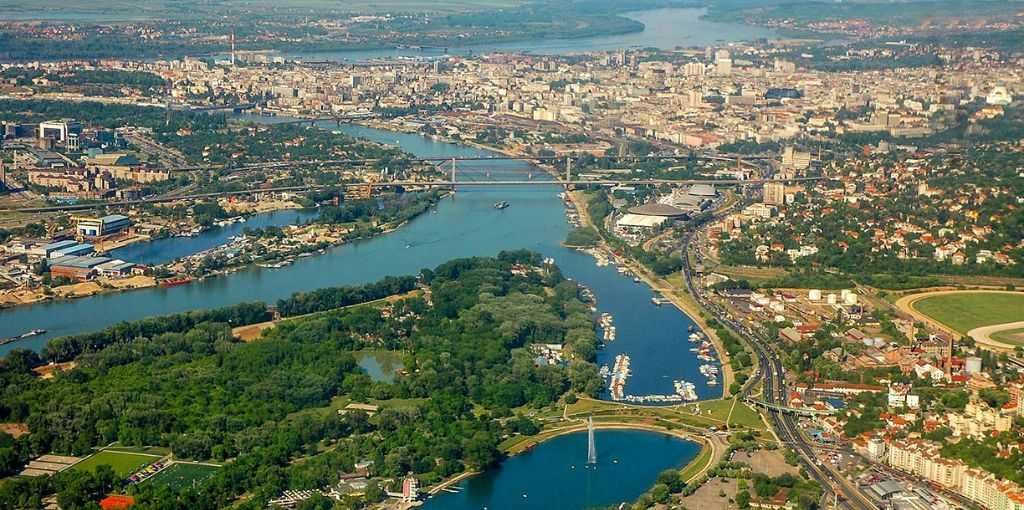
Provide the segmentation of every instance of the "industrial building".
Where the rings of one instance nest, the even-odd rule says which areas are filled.
[[[63,241],[58,243],[54,243],[43,248],[49,259],[56,259],[69,256],[80,257],[93,253],[95,249],[93,245],[85,243],[79,243],[75,241]],[[48,249],[52,246],[56,246],[54,249]]]
[[[118,259],[105,257],[73,256],[69,255],[52,259],[49,264],[51,277],[66,277],[74,280],[85,281],[100,276],[115,278],[129,276],[138,265]]]
[[[84,237],[91,238],[107,236],[125,231],[132,225],[132,221],[127,216],[119,215],[110,215],[99,218],[79,217],[74,218],[77,224],[77,230],[78,234]]]
[[[107,257],[62,256],[51,260],[49,264],[51,277],[65,277],[73,280],[82,281],[90,280],[98,274],[96,267],[114,260]]]

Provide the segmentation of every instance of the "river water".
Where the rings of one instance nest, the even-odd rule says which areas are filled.
[[[492,256],[503,250],[528,248],[554,258],[565,274],[594,290],[600,312],[612,313],[618,336],[598,353],[598,364],[611,364],[618,353],[630,355],[632,374],[625,388],[627,395],[671,394],[675,378],[694,382],[700,398],[719,398],[722,388],[707,386],[697,371],[700,363],[688,349],[687,330],[694,321],[673,307],[652,305],[653,291],[618,273],[613,266],[598,267],[592,256],[560,246],[569,229],[558,186],[542,182],[548,175],[522,161],[477,161],[460,166],[459,180],[515,179],[531,173],[538,182],[537,186],[462,188],[452,198],[441,201],[435,211],[420,216],[392,234],[333,248],[323,255],[301,259],[282,269],[253,268],[187,285],[101,295],[84,299],[50,302],[0,311],[0,337],[12,336],[33,328],[45,328],[48,334],[0,347],[0,356],[15,347],[41,349],[48,338],[97,330],[120,321],[257,300],[270,302],[297,292],[330,286],[368,283],[389,275],[414,274],[454,258],[470,256]],[[598,440],[601,464],[593,471],[581,470],[586,450],[585,435],[570,435],[540,444],[532,453],[510,459],[499,468],[463,482],[464,492],[437,497],[429,504],[439,509],[500,508],[555,508],[578,509],[632,499],[648,488],[659,470],[684,464],[695,457],[698,445],[661,435],[635,431],[599,431]],[[418,157],[486,157],[492,153],[462,145],[435,141],[419,135],[396,133],[353,125],[335,126],[325,123],[324,128],[340,129],[354,136],[397,145]],[[139,257],[154,260],[173,258],[209,248],[216,236],[233,235],[213,230],[195,238],[177,238],[132,248]],[[302,215],[294,211],[257,216],[245,223],[253,225]],[[493,203],[504,200],[511,204],[506,210],[495,210]]]
[[[443,55],[469,55],[499,52],[518,52],[549,55],[613,50],[625,48],[646,48],[673,49],[679,47],[698,47],[733,42],[778,38],[779,34],[775,30],[738,23],[711,22],[701,18],[707,10],[700,8],[666,8],[627,13],[623,15],[643,23],[644,31],[626,34],[569,39],[538,39],[516,42],[460,46],[432,49],[395,48],[389,49],[291,53],[286,57],[310,60],[359,61],[405,57],[435,57]]]
[[[737,23],[714,22],[701,19],[707,10],[700,8],[664,8],[652,10],[629,12],[623,15],[646,25],[643,31],[627,34],[568,39],[537,39],[514,42],[456,46],[445,49],[387,49],[289,53],[288,57],[312,60],[357,61],[403,57],[432,57],[444,54],[465,55],[498,52],[521,52],[539,54],[562,54],[612,50],[622,48],[647,48],[672,49],[678,47],[697,47],[732,42],[779,38],[778,32],[770,29]],[[103,12],[86,8],[61,7],[50,9],[19,8],[0,11],[9,20],[49,20],[65,22],[113,22],[136,21],[151,19],[146,13]]]
[[[331,249],[325,255],[297,260],[293,265],[277,270],[250,268],[227,276],[167,289],[158,288],[0,310],[0,337],[14,336],[33,328],[45,328],[48,334],[0,347],[0,356],[17,347],[41,349],[48,338],[97,330],[121,321],[255,300],[270,302],[297,292],[330,286],[360,284],[390,275],[411,274],[457,257],[494,255],[500,250],[526,248],[553,257],[566,275],[583,283],[596,293],[599,311],[613,314],[618,336],[598,353],[598,364],[611,364],[617,354],[628,354],[632,361],[626,394],[671,394],[675,378],[693,382],[700,398],[718,398],[722,388],[708,386],[698,372],[700,362],[688,350],[687,329],[695,323],[673,307],[651,305],[652,290],[619,274],[613,266],[598,267],[591,256],[560,246],[569,229],[556,185],[539,183],[535,186],[459,190],[454,198],[442,201],[434,212],[419,217],[395,233]],[[530,452],[507,460],[500,466],[458,484],[458,493],[445,493],[430,500],[430,510],[549,508],[575,510],[633,500],[649,487],[659,471],[688,464],[699,452],[698,444],[655,433],[631,430],[597,430],[598,465],[586,467],[586,433],[569,434],[544,442]],[[663,9],[628,14],[645,25],[645,30],[635,34],[568,40],[552,39],[448,49],[450,54],[469,54],[499,51],[558,54],[636,47],[676,48],[777,37],[773,31],[743,25],[702,21],[702,9]],[[296,223],[313,212],[281,211],[253,216],[246,223],[210,230],[195,238],[174,238],[115,250],[114,256],[143,263],[161,263],[217,246],[245,228]],[[398,146],[419,157],[481,157],[490,153],[465,146],[435,141],[418,135],[399,134],[352,125],[323,127]],[[523,162],[479,161],[459,168],[460,180],[520,178],[529,173],[541,182],[547,175]],[[353,61],[404,56],[434,56],[441,54],[411,50],[379,50],[290,55],[295,57]],[[497,211],[491,204],[505,199],[512,207]]]
[[[557,186],[540,183],[536,186],[461,188],[452,199],[442,201],[433,213],[425,214],[391,234],[330,249],[327,254],[298,260],[293,265],[278,269],[252,268],[183,286],[107,294],[83,299],[50,302],[0,311],[0,337],[13,336],[34,328],[48,329],[47,334],[0,347],[0,355],[16,347],[40,349],[48,338],[97,330],[117,322],[195,309],[212,308],[250,300],[274,301],[296,292],[331,286],[360,284],[391,275],[413,274],[457,257],[495,255],[501,250],[526,248],[553,257],[566,275],[590,287],[596,295],[599,311],[612,314],[618,337],[599,352],[598,363],[612,365],[617,354],[630,355],[632,376],[627,381],[625,392],[632,395],[673,394],[673,380],[692,381],[700,398],[718,397],[722,389],[708,385],[697,371],[700,364],[685,338],[693,320],[673,307],[652,305],[653,290],[619,274],[613,265],[598,267],[591,256],[560,246],[569,229]],[[323,125],[355,136],[396,145],[418,157],[487,157],[492,153],[462,145],[440,142],[419,135],[389,132],[355,125]],[[549,178],[541,171],[521,161],[477,161],[460,166],[459,180],[514,179],[530,173],[539,181]],[[147,260],[171,259],[209,248],[212,238],[230,235],[219,231],[195,238],[176,238],[157,242],[169,253],[147,252],[150,246],[132,247]],[[301,218],[296,210],[255,217],[245,224],[263,224],[277,216]],[[505,210],[494,209],[493,204],[504,199],[512,205]],[[255,120],[280,121],[287,119],[251,117]]]
[[[110,251],[107,256],[127,261],[148,265],[162,264],[228,243],[231,237],[242,234],[246,228],[253,229],[274,226],[278,227],[300,223],[304,220],[315,218],[318,213],[314,210],[284,210],[252,215],[241,223],[235,223],[221,227],[214,226],[192,238],[183,239],[174,237],[161,239],[150,242],[136,243]]]

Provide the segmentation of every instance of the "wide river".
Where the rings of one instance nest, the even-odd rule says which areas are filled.
[[[360,61],[401,57],[435,57],[443,54],[464,55],[499,52],[522,52],[538,54],[563,54],[631,48],[648,48],[671,49],[679,47],[696,47],[733,42],[779,38],[778,32],[770,29],[737,23],[712,22],[701,18],[707,10],[700,8],[665,8],[624,13],[624,16],[643,23],[645,27],[642,31],[626,34],[566,39],[553,38],[549,39],[540,38],[515,42],[469,45],[435,49],[388,49],[289,53],[288,57],[311,60]],[[139,21],[151,19],[146,13],[128,13],[123,10],[113,13],[84,7],[64,6],[35,9],[19,6],[19,8],[0,10],[4,18],[14,20],[47,20],[65,22],[95,22]]]
[[[618,273],[614,266],[599,267],[592,256],[560,246],[569,229],[558,186],[543,183],[548,175],[524,162],[495,160],[466,163],[459,169],[459,180],[514,179],[530,174],[539,181],[536,186],[460,188],[454,198],[443,200],[433,212],[422,215],[392,234],[330,249],[326,254],[297,260],[293,265],[279,269],[251,269],[182,286],[114,293],[76,300],[55,301],[0,311],[0,337],[12,336],[34,328],[47,329],[48,334],[0,347],[0,356],[15,347],[42,348],[48,338],[98,330],[117,322],[256,300],[271,302],[296,292],[331,286],[360,284],[391,275],[413,274],[457,257],[494,255],[502,250],[527,248],[554,258],[565,274],[594,290],[600,311],[612,314],[618,337],[598,353],[598,364],[611,364],[617,354],[628,354],[633,362],[625,393],[634,395],[673,394],[673,379],[692,381],[700,398],[719,398],[722,388],[707,385],[697,369],[701,363],[689,349],[687,329],[694,321],[673,307],[652,305],[653,290]],[[616,442],[651,441],[648,434],[634,431],[598,432],[598,443],[608,442],[608,452],[622,460],[621,464],[603,465],[583,478],[581,472],[548,473],[551,481],[562,475],[573,489],[558,493],[567,498],[558,508],[580,508],[611,501],[612,492],[623,500],[634,498],[650,484],[656,471],[691,460],[697,445],[656,435],[658,447],[612,447]],[[500,470],[465,481],[466,491],[434,499],[441,508],[503,508],[534,507],[538,501],[506,501],[506,491],[518,491],[526,479],[517,475],[509,478],[500,473],[518,472],[533,473],[531,460],[551,455],[563,460],[551,469],[572,466],[585,456],[585,449],[565,453],[580,436],[569,436],[539,445],[532,454],[508,460]],[[340,129],[351,135],[398,146],[419,157],[486,157],[494,154],[463,145],[436,141],[419,135],[396,133],[353,125],[338,127],[326,124],[325,128]],[[213,241],[226,238],[231,231],[213,230],[195,238],[177,238],[131,248],[132,253],[148,261],[166,260],[210,248]],[[277,224],[306,216],[292,211],[259,216],[243,224]],[[504,200],[511,204],[506,210],[495,210],[493,203]],[[557,483],[547,488],[534,487],[527,491],[554,491]]]
[[[461,46],[453,46],[446,48],[424,49],[399,48],[387,49],[293,53],[285,56],[309,60],[362,61],[374,59],[391,59],[399,57],[435,57],[443,55],[468,55],[498,52],[518,52],[549,55],[558,54],[567,54],[635,48],[673,49],[679,47],[702,47],[715,44],[762,39],[771,39],[781,37],[775,30],[738,23],[713,22],[701,18],[707,10],[700,8],[665,8],[627,13],[623,15],[643,23],[645,28],[641,31],[627,34],[567,39],[535,39],[515,42]]]

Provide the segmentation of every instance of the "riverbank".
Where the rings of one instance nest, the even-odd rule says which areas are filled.
[[[48,288],[41,287],[31,288],[17,288],[4,291],[0,291],[0,309],[23,307],[54,300],[70,300],[91,297],[100,295],[155,287],[157,284],[156,279],[150,276],[137,275],[132,277],[113,279],[105,278]]]
[[[177,280],[185,284],[217,278],[256,268],[275,269],[289,265],[299,258],[308,258],[323,254],[330,249],[394,233],[450,196],[451,192],[442,192],[418,211],[398,221],[381,224],[375,227],[378,231],[367,236],[365,231],[358,237],[347,237],[348,233],[336,235],[327,235],[322,232],[310,234],[306,240],[311,242],[280,256],[241,263],[228,264],[209,271],[201,275],[190,274],[190,268],[201,266],[203,260],[227,251],[236,240],[153,266],[167,269],[173,274],[162,279],[172,281]],[[160,280],[151,275],[137,275],[125,278],[101,278],[48,289],[41,287],[31,289],[17,288],[0,291],[0,309],[25,308],[44,303],[56,301],[68,301],[130,291],[160,287]],[[276,208],[255,214],[267,214],[277,212],[283,209]],[[328,225],[322,228],[330,231],[332,226]],[[116,252],[106,255],[117,258]],[[239,260],[233,254],[229,260]]]
[[[572,191],[567,193],[568,198],[572,201],[579,215],[581,226],[593,228],[601,238],[601,242],[597,248],[601,250],[610,258],[629,269],[649,287],[666,298],[683,313],[696,323],[707,336],[714,346],[720,360],[722,376],[722,397],[727,396],[730,386],[735,379],[728,352],[716,332],[703,317],[703,311],[697,303],[691,299],[685,299],[668,281],[655,275],[640,263],[632,259],[615,255],[607,246],[600,230],[596,228],[589,214],[587,202],[582,191]]]
[[[723,397],[728,395],[729,389],[736,377],[732,369],[728,350],[715,330],[706,321],[701,307],[683,289],[682,291],[665,279],[659,277],[638,261],[628,258],[615,255],[603,243],[602,237],[602,245],[598,247],[611,259],[615,260],[617,264],[628,268],[650,289],[666,298],[678,309],[689,317],[708,337],[714,346],[721,363],[722,379],[721,388]],[[471,146],[480,150],[518,158],[527,158],[531,156],[504,146],[487,144],[474,141],[452,139],[452,138],[433,134],[430,138],[449,143],[459,143]],[[582,196],[582,192],[569,192],[565,194],[580,215],[580,222],[583,227],[595,227],[587,209],[587,203]],[[378,129],[423,135],[417,131],[404,127],[398,122],[374,120],[356,122],[356,124]],[[562,178],[561,172],[551,164],[536,163],[531,166],[541,169],[554,178]],[[577,249],[584,248],[566,245],[563,241],[562,246],[569,249]]]

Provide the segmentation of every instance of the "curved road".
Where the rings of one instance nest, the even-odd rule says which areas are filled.
[[[1016,346],[993,338],[991,335],[1004,331],[1020,329],[1024,329],[1024,321],[1015,322],[979,327],[968,331],[966,335],[973,339],[980,345],[997,346],[1003,349],[1014,350]]]

